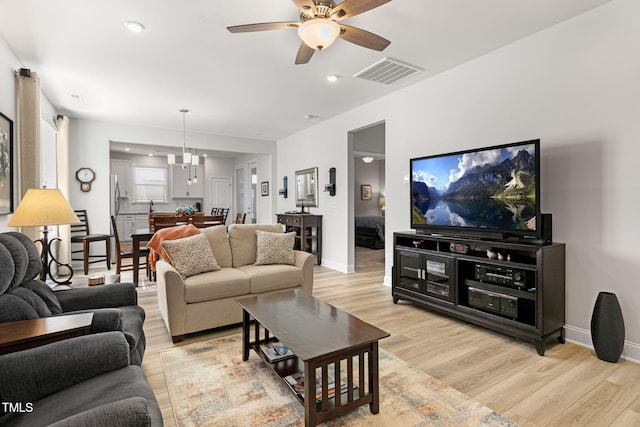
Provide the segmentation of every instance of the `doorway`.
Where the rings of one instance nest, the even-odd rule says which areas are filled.
[[[386,196],[385,173],[385,125],[382,121],[350,133],[350,140],[352,144],[353,196],[353,216],[352,220],[354,224],[354,266],[355,270],[371,267],[385,267],[385,204]]]
[[[209,208],[208,212],[210,212],[212,208],[230,208],[231,206],[232,195],[231,191],[232,187],[232,181],[230,177],[212,177],[211,179],[210,192],[211,190],[210,197],[211,205]],[[227,222],[229,217],[227,216]]]

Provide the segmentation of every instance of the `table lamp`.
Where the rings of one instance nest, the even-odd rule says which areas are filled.
[[[51,257],[51,262],[54,262],[60,266],[67,266],[70,272],[70,277],[65,280],[65,282],[69,280],[73,274],[71,267],[67,264],[60,263],[55,257],[51,251],[50,243],[48,239],[48,226],[53,225],[62,225],[80,223],[79,219],[59,189],[28,189],[7,225],[13,227],[42,226],[42,238],[38,240],[41,242],[42,248],[41,256],[43,267],[40,276],[40,280],[46,281],[47,275],[56,283],[60,283],[51,274],[49,257]]]

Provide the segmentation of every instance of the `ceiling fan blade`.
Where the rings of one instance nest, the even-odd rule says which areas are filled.
[[[303,42],[302,42],[296,56],[295,63],[296,65],[308,63],[315,52],[315,49],[311,48],[308,46]]]
[[[363,47],[379,51],[384,50],[390,43],[390,41],[382,37],[375,34],[359,28],[346,25],[340,23],[341,31],[339,38]]]
[[[317,10],[315,4],[312,0],[292,0],[296,7],[302,11],[310,11],[313,15],[314,17],[317,13]]]
[[[292,28],[296,28],[300,26],[300,22],[294,21],[289,22],[282,22],[260,23],[242,25],[232,26],[227,27],[228,31],[232,33],[257,32],[255,31],[282,30]]]
[[[339,4],[329,12],[329,15],[333,17],[337,21],[343,20],[368,11],[389,2],[390,0],[346,0]]]

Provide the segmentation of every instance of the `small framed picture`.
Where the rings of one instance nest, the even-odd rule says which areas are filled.
[[[264,196],[268,196],[269,194],[269,185],[268,181],[265,181],[261,182],[261,195]]]
[[[364,200],[371,200],[372,198],[372,189],[371,185],[361,185],[361,199]]]

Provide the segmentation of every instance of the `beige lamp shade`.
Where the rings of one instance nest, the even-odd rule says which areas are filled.
[[[24,196],[14,214],[7,225],[13,227],[40,226],[53,225],[74,224],[80,222],[77,216],[59,189],[29,189]]]

